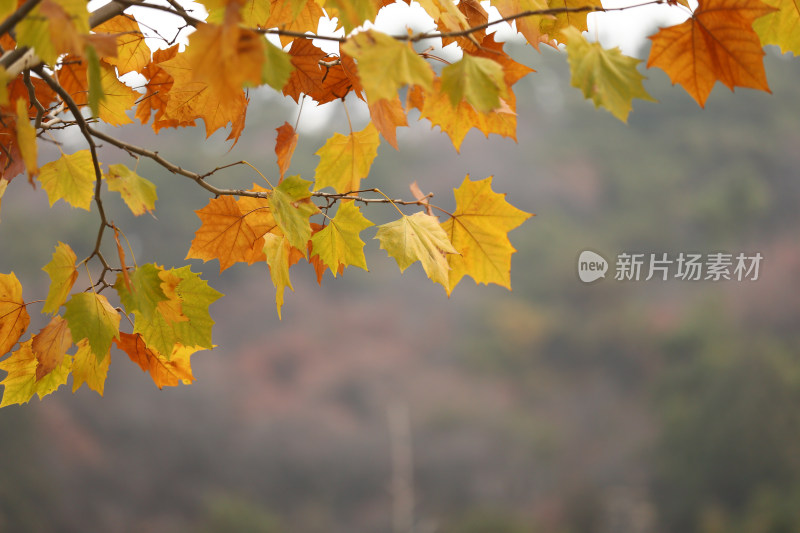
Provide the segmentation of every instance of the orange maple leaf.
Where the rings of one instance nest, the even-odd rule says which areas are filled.
[[[280,173],[280,179],[282,180],[291,163],[292,156],[297,145],[298,139],[298,135],[292,126],[287,121],[283,125],[276,129],[278,134],[276,141],[275,152],[277,156],[277,162]]]
[[[176,386],[180,383],[189,384],[194,380],[190,363],[190,357],[198,348],[176,345],[169,359],[155,350],[147,346],[140,333],[132,334],[120,332],[119,337],[114,339],[114,343],[145,371],[150,373],[151,377],[160,390],[165,386]]]
[[[735,86],[764,90],[770,93],[763,64],[764,53],[759,37],[751,27],[754,20],[775,10],[760,0],[700,0],[693,16],[681,24],[661,29],[656,35],[649,37],[653,42],[646,67],[659,67],[669,75],[673,84],[680,83],[702,108],[716,81],[720,81],[733,90]]]
[[[195,212],[202,221],[201,227],[197,231],[186,257],[205,260],[218,259],[220,263],[220,272],[238,262],[246,262],[250,264],[265,259],[263,252],[263,236],[278,226],[269,208],[268,199],[244,197],[237,201],[230,196],[223,196],[210,200],[205,207]],[[254,186],[255,190],[263,189]]]
[[[369,110],[372,121],[377,129],[390,144],[397,150],[399,150],[396,137],[396,127],[408,126],[406,113],[398,96],[393,100],[383,99],[369,103]]]
[[[291,97],[298,103],[302,94],[306,94],[320,104],[343,98],[352,90],[360,96],[361,87],[358,80],[356,64],[352,58],[344,54],[339,57],[327,53],[317,47],[308,39],[298,39],[293,42],[289,52],[292,64],[295,68],[283,90],[283,94]],[[332,65],[323,65],[321,61]]]

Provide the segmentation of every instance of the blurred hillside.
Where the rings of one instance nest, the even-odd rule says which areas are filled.
[[[464,280],[449,299],[414,266],[400,277],[394,262],[370,242],[370,273],[352,270],[317,287],[311,268],[297,266],[280,323],[266,267],[234,267],[218,277],[218,264],[192,262],[226,297],[211,307],[218,349],[195,356],[193,386],[160,391],[120,352],[115,352],[104,399],[85,389],[73,396],[64,388],[41,402],[0,410],[0,532],[194,532],[393,533],[393,520],[413,520],[416,533],[787,533],[800,531],[800,410],[800,307],[798,303],[800,202],[800,65],[778,56],[766,57],[773,95],[717,87],[704,111],[659,71],[648,71],[647,88],[661,103],[637,102],[627,126],[583,100],[570,83],[563,59],[548,51],[519,59],[538,70],[515,86],[519,104],[518,142],[469,134],[458,157],[448,140],[425,121],[399,132],[400,153],[383,144],[368,182],[394,196],[408,196],[408,184],[415,179],[445,207],[452,207],[452,191],[468,172],[476,180],[494,174],[494,190],[507,192],[510,203],[538,215],[513,233],[512,292]],[[2,207],[0,272],[16,271],[30,301],[44,296],[48,277],[41,271],[58,239],[70,243],[80,257],[91,249],[96,229],[93,217],[64,207],[48,210],[46,196],[17,179],[7,191]],[[758,282],[615,281],[612,276],[587,286],[576,277],[577,254],[588,247],[611,258],[620,253],[761,253],[764,257]],[[142,161],[138,171],[158,184],[157,218],[130,219],[111,201],[114,220],[127,232],[139,262],[180,265],[199,221],[192,211],[207,203],[207,193]],[[204,141],[201,132],[182,131],[153,136],[148,130],[132,128],[127,137],[195,170],[245,159],[272,174],[275,129],[289,115],[283,101],[252,107],[243,139],[229,154],[221,136]],[[324,138],[305,130],[300,118],[301,139],[291,173],[311,174]],[[248,185],[257,178],[242,169],[216,175],[216,183]],[[346,119],[336,110],[330,120],[334,130],[346,131]],[[107,151],[103,161],[125,161],[125,155]],[[412,471],[402,468],[402,453],[411,453]],[[381,208],[369,208],[372,220],[381,220]],[[410,497],[414,515],[401,505]]]

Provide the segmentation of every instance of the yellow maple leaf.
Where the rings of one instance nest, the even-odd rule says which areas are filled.
[[[151,61],[151,52],[138,23],[133,15],[127,14],[121,14],[93,28],[94,32],[98,34],[109,34],[114,36],[116,44],[116,55],[104,56],[100,58],[107,63],[116,66],[120,74],[125,74],[131,72],[142,72],[144,68]]]
[[[417,212],[410,216],[403,215],[399,220],[378,226],[375,238],[379,240],[381,248],[394,258],[402,272],[415,261],[420,261],[427,275],[432,281],[442,284],[446,289],[449,285],[449,269],[446,254],[457,254],[447,235],[439,224],[437,218],[422,212]]]
[[[62,154],[60,158],[55,161],[50,162],[41,167],[38,178],[48,195],[48,199],[51,206],[59,199],[63,199],[72,206],[84,209],[88,211],[94,196],[96,179],[95,170],[90,151],[86,149],[70,154]]]
[[[434,74],[429,64],[416,53],[409,43],[403,43],[384,33],[373,30],[368,30],[354,34],[341,46],[341,50],[356,59],[358,66],[359,78],[369,101],[377,101],[383,99],[395,99],[398,90],[405,85],[418,85],[426,89],[431,89]]]
[[[104,390],[104,385],[110,364],[110,354],[100,361],[91,350],[91,348],[87,339],[83,339],[77,344],[78,349],[73,357],[72,372],[73,381],[72,388],[73,393],[77,391],[84,383],[90,388],[103,396]]]
[[[9,405],[26,403],[36,394],[41,398],[53,392],[67,381],[72,365],[72,356],[66,355],[58,366],[42,378],[37,380],[36,373],[38,362],[32,347],[32,340],[28,340],[20,345],[19,349],[13,352],[11,356],[0,363],[0,370],[7,372],[7,376],[0,384],[4,386],[4,390],[0,408]]]
[[[380,133],[389,143],[393,147],[398,150],[396,134],[396,127],[408,127],[407,115],[398,96],[392,100],[382,99],[375,102],[369,102],[369,111],[372,122]]]
[[[318,190],[330,186],[338,193],[346,193],[360,190],[361,180],[367,177],[373,161],[377,155],[377,151],[380,141],[378,132],[374,125],[370,122],[364,129],[346,136],[336,133],[315,153],[321,158],[314,175],[315,184],[313,189]]]
[[[459,150],[464,138],[471,128],[477,128],[487,136],[492,133],[516,140],[516,127],[515,98],[512,91],[508,88],[507,99],[501,99],[501,108],[487,113],[480,113],[471,105],[464,100],[460,101],[457,106],[453,106],[449,95],[441,90],[440,79],[436,79],[432,91],[425,91],[419,87],[413,87],[408,93],[408,105],[421,111],[420,117],[430,120],[432,126],[439,126],[442,131],[447,133],[457,151]]]
[[[78,277],[78,273],[75,266],[76,256],[69,245],[59,242],[54,252],[51,261],[41,269],[48,273],[51,281],[46,300],[42,310],[43,313],[55,313],[66,300],[74,284]]]
[[[15,345],[30,323],[30,318],[22,298],[22,286],[12,271],[10,274],[0,274],[0,354],[6,354]]]
[[[491,188],[491,177],[478,181],[471,181],[467,175],[459,188],[455,190],[456,208],[452,216],[441,225],[453,246],[458,251],[458,255],[449,255],[447,259],[450,269],[449,282],[445,287],[449,295],[464,275],[469,275],[478,283],[494,283],[510,289],[510,270],[511,256],[515,251],[506,234],[532,216],[518,209],[506,202],[505,195],[493,192]]]

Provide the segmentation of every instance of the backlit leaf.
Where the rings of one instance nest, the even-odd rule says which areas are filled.
[[[148,372],[159,389],[165,386],[176,386],[181,383],[188,384],[194,381],[190,363],[190,356],[199,349],[177,345],[168,358],[146,345],[141,335],[135,334],[121,333],[119,339],[115,340],[117,347],[128,355],[143,371]]]
[[[15,275],[12,271],[10,274],[0,274],[0,354],[6,354],[13,348],[30,323],[30,318],[22,298],[22,287]]]
[[[108,185],[109,190],[119,192],[126,204],[133,214],[137,216],[153,210],[157,199],[156,188],[154,184],[148,180],[140,176],[133,171],[129,169],[123,164],[111,164],[108,171],[103,176]]]
[[[334,134],[316,154],[321,158],[314,175],[315,191],[330,186],[338,193],[345,193],[359,190],[362,179],[366,178],[373,161],[377,155],[377,151],[380,141],[378,131],[371,122],[363,130],[346,135]]]
[[[313,253],[318,255],[322,261],[331,271],[335,277],[342,267],[346,267],[352,265],[367,270],[367,265],[363,250],[365,244],[359,237],[360,231],[374,224],[362,215],[360,209],[351,201],[347,201],[340,204],[336,214],[323,229],[313,234],[311,238]]]
[[[763,0],[766,4],[779,9],[755,20],[752,26],[760,38],[763,45],[778,45],[783,53],[791,52],[796,56],[800,55],[800,0]]]
[[[24,100],[18,99],[16,103],[17,116],[16,123],[16,133],[18,145],[30,180],[38,173],[36,135],[36,130],[31,124],[28,118],[27,107]]]
[[[760,39],[751,26],[754,20],[775,10],[760,0],[700,0],[692,17],[681,24],[662,29],[655,35],[650,37],[653,41],[647,65],[659,67],[668,74],[673,84],[680,83],[700,106],[704,105],[716,81],[720,81],[733,90],[735,86],[759,89],[769,92],[763,62],[764,53]]]
[[[131,72],[142,72],[144,68],[151,60],[151,52],[146,42],[136,19],[131,14],[122,14],[93,28],[94,32],[100,34],[113,34],[116,40],[117,54],[113,56],[107,56],[102,58],[106,63],[116,66],[120,74],[125,74]]]
[[[495,283],[511,290],[510,277],[511,256],[515,251],[506,234],[532,216],[509,204],[505,199],[505,195],[493,192],[491,188],[492,177],[477,181],[471,181],[467,175],[460,187],[455,190],[456,208],[451,218],[442,223],[442,227],[459,255],[449,255],[447,259],[450,269],[449,284],[446,288],[449,295],[464,275],[469,275],[478,283]]]
[[[72,367],[72,375],[73,379],[72,388],[73,393],[77,391],[85,382],[90,389],[97,391],[102,396],[104,392],[104,386],[110,364],[110,354],[105,357],[102,361],[98,361],[98,359],[92,351],[87,339],[84,339],[78,343],[78,349],[73,358]],[[125,335],[124,332],[119,335]]]
[[[292,176],[285,179],[274,189],[270,199],[270,205],[272,209],[272,213],[279,227],[290,244],[297,249],[304,250],[311,235],[309,217],[320,211],[311,200],[310,181],[304,180],[298,176]]]
[[[398,146],[396,136],[396,127],[408,126],[406,113],[398,96],[392,100],[383,99],[369,103],[369,111],[372,122],[381,135],[397,150]]]
[[[462,99],[471,105],[479,112],[485,113],[500,108],[500,99],[507,96],[507,89],[505,84],[503,68],[500,64],[490,59],[465,54],[461,60],[447,66],[442,70],[441,81],[441,90],[449,95],[451,104],[454,108]]]
[[[39,381],[36,377],[36,371],[38,362],[31,346],[33,340],[29,340],[19,346],[21,347],[10,356],[0,363],[0,370],[7,372],[7,376],[0,384],[4,386],[4,390],[0,408],[9,405],[27,403],[37,393],[40,399],[53,392],[67,381],[72,364],[72,356],[65,356],[59,365]]]
[[[89,210],[95,192],[96,176],[90,150],[79,150],[73,154],[62,154],[60,158],[42,166],[38,178],[48,195],[48,199],[51,206],[61,198],[73,206]]]
[[[75,342],[78,342],[84,338],[88,340],[92,351],[99,361],[108,355],[112,340],[119,335],[119,329],[120,315],[110,304],[105,296],[91,292],[85,293],[73,294],[67,303],[64,315]]]
[[[76,256],[69,245],[59,242],[54,252],[51,260],[42,270],[48,273],[51,281],[47,297],[42,310],[43,313],[56,313],[66,300],[74,284],[78,277],[78,273],[75,266]]]
[[[596,107],[604,106],[618,119],[625,122],[632,107],[632,98],[638,98],[650,101],[655,101],[645,90],[642,84],[644,77],[637,71],[638,59],[623,55],[618,48],[606,50],[598,42],[590,43],[584,39],[580,31],[574,28],[566,28],[562,33],[570,40],[567,46],[568,58],[572,75],[571,85],[582,90],[584,97],[593,101]]]
[[[458,254],[457,250],[453,246],[436,218],[421,212],[417,212],[410,216],[403,215],[401,219],[379,226],[375,238],[379,240],[381,248],[396,260],[401,272],[416,261],[420,261],[426,273],[431,280],[442,285],[447,289],[449,269],[446,254]]]
[[[356,59],[358,66],[359,78],[369,101],[375,101],[383,99],[393,100],[397,95],[397,90],[406,85],[418,85],[428,90],[432,89],[433,71],[426,61],[417,54],[409,43],[401,42],[384,33],[373,30],[367,30],[351,36],[341,47],[342,51]]]
[[[59,316],[54,316],[48,324],[37,334],[32,337],[32,343],[31,347],[36,357],[38,364],[35,374],[37,381],[51,372],[62,363],[67,351],[72,344],[72,336],[65,320]]]
[[[275,149],[281,180],[282,180],[291,163],[292,156],[297,145],[299,136],[288,122],[277,128],[277,137]]]
[[[204,208],[195,211],[202,222],[201,227],[197,230],[186,257],[205,260],[218,259],[220,263],[220,272],[238,262],[252,263],[261,259],[260,254],[263,247],[261,240],[264,234],[277,225],[270,208],[270,202],[266,199],[255,198],[235,200],[229,195],[210,200]]]
[[[270,233],[264,236],[264,247],[263,249],[269,269],[272,282],[276,289],[276,307],[279,320],[281,317],[281,309],[284,302],[284,291],[286,287],[293,290],[289,274],[291,246],[287,238],[283,235],[277,235]]]

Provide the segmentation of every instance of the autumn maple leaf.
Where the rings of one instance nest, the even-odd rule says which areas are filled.
[[[759,38],[752,26],[755,19],[776,10],[760,0],[701,0],[691,18],[678,25],[662,29],[654,36],[647,67],[659,67],[667,73],[674,84],[681,84],[702,108],[716,81],[720,81],[733,90],[735,86],[759,89],[770,93],[763,64],[764,52]]]

